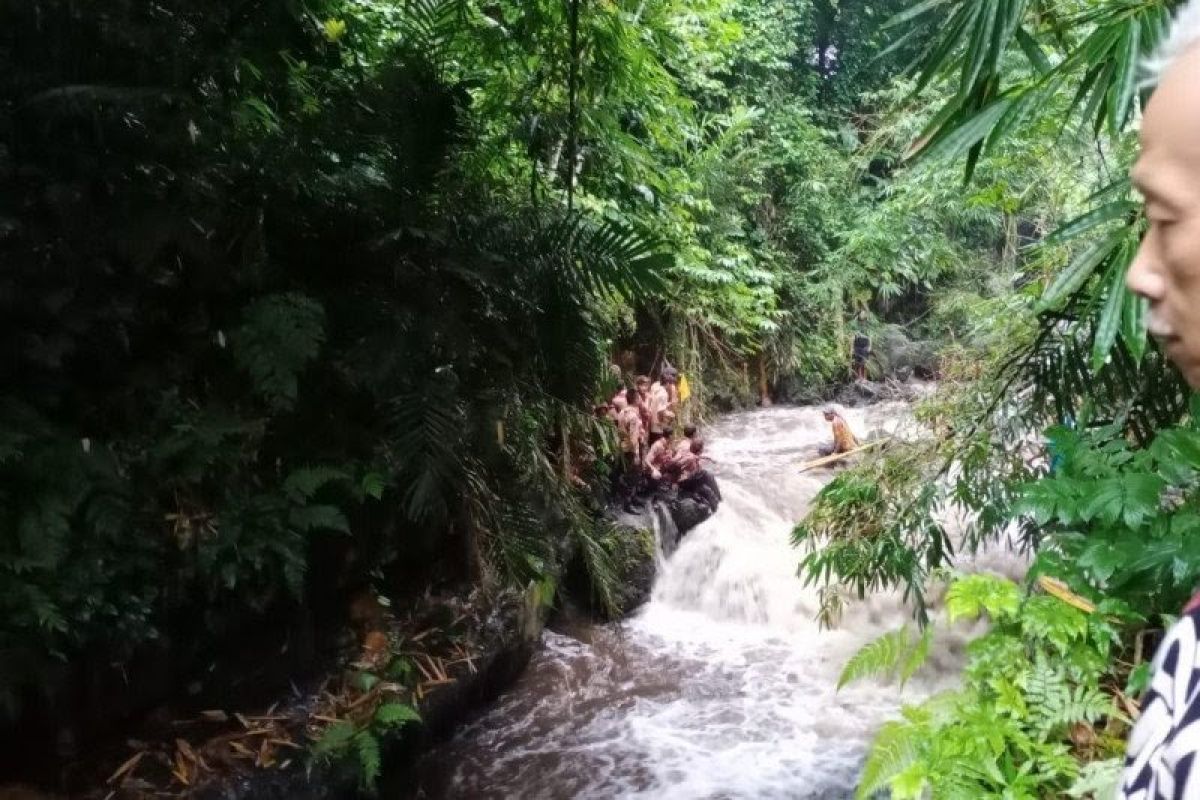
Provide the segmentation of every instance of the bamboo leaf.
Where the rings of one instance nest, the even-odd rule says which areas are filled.
[[[1051,70],[1051,65],[1038,44],[1023,26],[1019,25],[1015,32],[1015,37],[1018,44],[1030,63],[1038,73],[1045,74]]]
[[[1105,303],[1096,325],[1091,364],[1093,372],[1099,371],[1104,365],[1114,345],[1120,325],[1126,290],[1124,282],[1125,272],[1124,259],[1116,258],[1110,266],[1109,283]]]
[[[1046,97],[1052,96],[1061,84],[1063,79],[1061,75],[1055,75],[1049,81],[1022,88],[1015,87],[1005,94],[1012,99],[1009,108],[1000,118],[988,137],[987,146],[989,153],[1002,143],[1010,132],[1022,124]]]
[[[1147,341],[1146,330],[1147,301],[1142,297],[1130,291],[1126,291],[1124,295],[1125,299],[1122,314],[1122,324],[1121,335],[1126,348],[1135,362],[1140,362],[1145,353]]]
[[[937,159],[955,159],[983,140],[1006,110],[1011,102],[1011,98],[999,98],[981,111],[927,144],[917,155],[922,158]]]
[[[949,1],[947,0],[923,0],[923,2],[918,3],[894,15],[883,24],[882,29],[887,29],[902,24],[923,14]]]
[[[959,93],[964,97],[970,94],[985,65],[990,60],[993,44],[993,31],[996,24],[996,19],[1004,5],[1004,0],[976,0],[979,7],[974,19],[974,28],[964,58]]]
[[[999,69],[1001,60],[1024,14],[1026,6],[1026,0],[1002,0],[997,11],[997,21],[993,35],[993,45],[991,57],[987,70],[988,74],[996,74]]]
[[[950,55],[965,37],[967,31],[978,12],[978,5],[968,1],[961,6],[949,24],[947,35],[926,55],[920,68],[921,75],[914,90],[914,94],[921,92],[948,63]]]
[[[1119,200],[1094,208],[1062,225],[1051,233],[1043,240],[1042,245],[1047,246],[1061,243],[1076,237],[1110,221],[1123,218],[1140,207],[1137,203],[1127,200]]]
[[[1046,290],[1038,305],[1039,312],[1056,307],[1065,299],[1075,293],[1086,281],[1101,262],[1110,255],[1113,249],[1118,246],[1126,234],[1125,230],[1117,230],[1095,243],[1074,260],[1060,273],[1054,279]]]
[[[1110,90],[1111,94],[1108,105],[1108,120],[1110,131],[1114,136],[1118,134],[1128,117],[1133,101],[1135,89],[1135,79],[1139,63],[1139,43],[1141,30],[1140,19],[1136,16],[1129,19],[1126,30],[1117,48],[1115,78]]]

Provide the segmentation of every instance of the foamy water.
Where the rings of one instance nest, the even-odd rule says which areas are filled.
[[[834,475],[825,469],[799,475],[796,468],[829,438],[829,428],[816,407],[771,409],[732,415],[706,433],[725,501],[716,515],[688,535],[663,566],[650,601],[635,617],[620,624],[590,627],[571,635],[549,632],[526,674],[488,713],[423,760],[420,796],[447,798],[811,798],[850,798],[872,735],[906,701],[953,684],[963,636],[947,636],[935,646],[929,666],[900,695],[895,687],[865,681],[835,693],[836,680],[845,662],[862,644],[909,621],[909,613],[894,596],[877,596],[849,607],[838,630],[819,630],[817,590],[804,587],[795,574],[802,554],[790,545],[790,531],[820,487]],[[856,432],[893,431],[907,418],[907,405],[887,404],[846,413]]]

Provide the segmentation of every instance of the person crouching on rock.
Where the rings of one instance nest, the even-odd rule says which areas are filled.
[[[824,456],[848,452],[858,447],[859,443],[848,424],[835,408],[826,408],[824,412],[824,419],[831,424],[833,442],[831,446],[824,446],[819,449],[819,455]]]
[[[697,436],[692,438],[689,452],[673,460],[672,465],[678,476],[678,489],[680,494],[689,496],[708,506],[711,511],[715,511],[721,499],[721,494],[714,478],[703,466],[704,461],[713,461],[704,455],[704,440]]]
[[[690,453],[692,440],[697,436],[698,431],[696,425],[686,425],[683,429],[683,437],[674,445],[673,458],[679,458]]]

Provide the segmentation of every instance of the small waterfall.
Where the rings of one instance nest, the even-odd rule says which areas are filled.
[[[832,472],[798,473],[797,468],[830,434],[819,408],[774,408],[729,416],[705,434],[724,497],[720,510],[671,549],[676,536],[670,514],[660,507],[653,516],[661,568],[651,601],[632,620],[565,634],[547,632],[544,647],[520,682],[482,719],[425,760],[432,777],[423,785],[424,797],[483,798],[653,798],[657,799],[802,798],[833,800],[851,797],[870,737],[902,702],[953,684],[963,635],[939,638],[929,668],[900,695],[895,687],[865,682],[835,693],[836,679],[846,660],[864,643],[907,622],[909,614],[897,597],[881,595],[850,607],[839,630],[821,631],[816,621],[817,594],[795,576],[802,554],[790,545],[791,529]],[[860,435],[878,429],[891,434],[909,415],[903,404],[886,404],[847,413],[851,425]]]

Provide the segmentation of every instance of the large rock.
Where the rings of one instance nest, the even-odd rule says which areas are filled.
[[[591,536],[594,544],[581,543],[570,560],[564,577],[560,599],[594,618],[609,620],[626,616],[649,599],[657,569],[656,541],[652,511],[639,514],[618,512],[611,515],[607,526],[598,526],[598,531]],[[597,559],[604,560],[612,571],[607,594],[595,576]],[[592,547],[601,549],[603,553],[596,553]]]
[[[608,514],[609,525],[595,537],[595,543],[605,551],[612,574],[612,584],[607,602],[588,563],[589,557],[580,546],[569,560],[560,595],[561,602],[590,617],[606,620],[618,619],[628,615],[649,599],[660,560],[671,555],[682,537],[715,513],[715,505],[720,501],[720,491],[712,478],[702,494],[668,492],[650,499],[638,513],[632,513],[613,509]]]
[[[877,376],[882,378],[893,377],[903,381],[911,377],[931,379],[937,376],[937,349],[934,342],[910,339],[904,329],[895,325],[885,325],[872,339],[872,361],[881,374]]]

